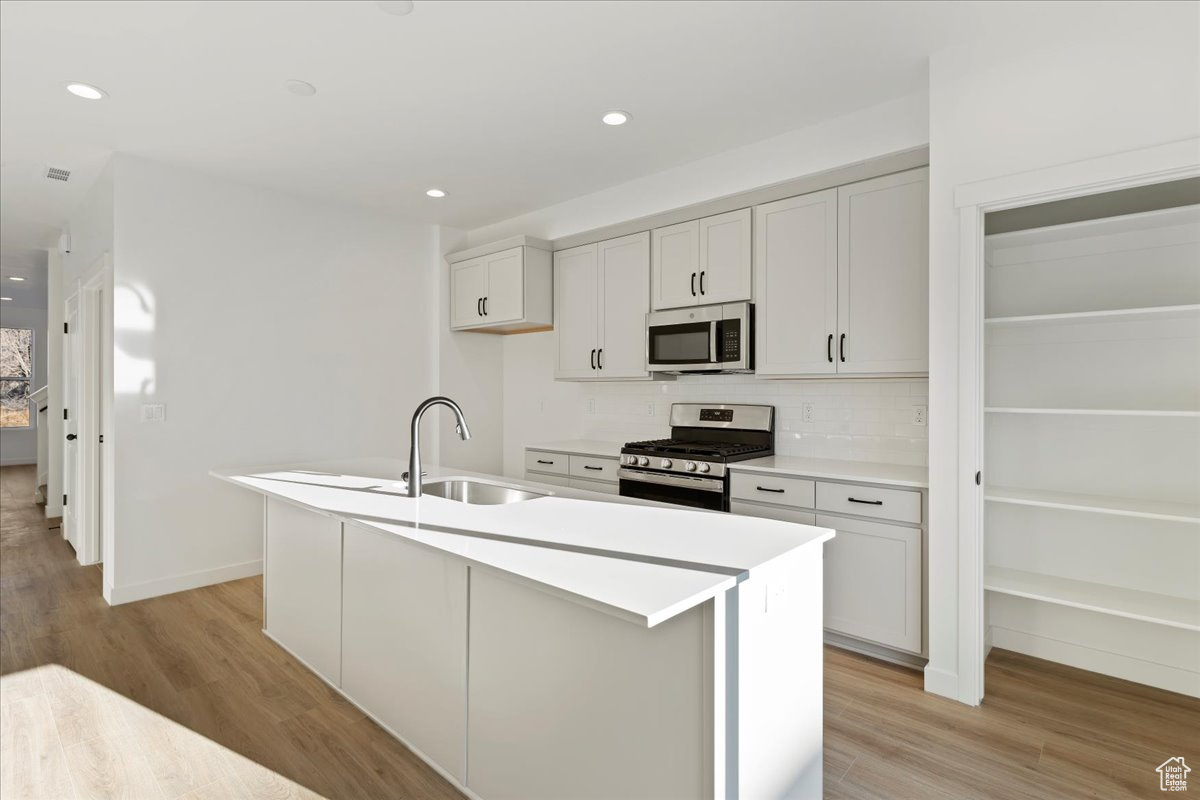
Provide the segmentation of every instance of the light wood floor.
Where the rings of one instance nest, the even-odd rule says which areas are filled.
[[[78,566],[58,530],[48,530],[39,507],[31,505],[33,468],[9,467],[0,470],[0,798],[86,798],[280,798],[461,798],[451,786],[261,634],[261,580],[252,578],[110,609],[100,597],[100,570]],[[981,708],[971,708],[923,693],[919,674],[833,649],[826,649],[826,799],[907,800],[1160,797],[1156,767],[1171,756],[1186,757],[1200,793],[1200,701],[997,650],[987,664],[988,698]]]

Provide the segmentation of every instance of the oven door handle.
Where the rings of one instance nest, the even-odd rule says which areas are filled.
[[[717,478],[706,478],[645,472],[621,468],[618,471],[618,477],[626,480],[692,489],[710,492],[724,492],[725,481]]]

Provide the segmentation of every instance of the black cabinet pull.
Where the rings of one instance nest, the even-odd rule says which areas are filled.
[[[770,488],[759,486],[755,487],[758,491],[775,493],[784,493],[786,489],[780,488]]]
[[[539,459],[535,462],[539,464],[550,465],[552,465],[556,462],[549,460],[545,460]]]
[[[697,296],[696,285],[696,281],[697,273],[693,272],[691,275],[691,293],[693,297]]]
[[[591,349],[590,364],[593,370],[597,369],[596,362],[596,349]]]
[[[482,308],[482,304],[483,298],[477,298],[477,316],[483,316]]]
[[[700,294],[703,295],[706,293],[704,282],[706,271],[701,271],[699,275],[699,280]]]
[[[597,362],[598,368],[602,370],[604,368],[603,361],[603,348],[597,349]]]
[[[69,441],[73,441],[77,439],[77,435],[73,433],[66,435],[66,439]]]
[[[829,333],[827,341],[827,358],[829,363],[833,363],[834,359],[833,358],[832,350],[833,334]]]
[[[846,335],[845,333],[840,334],[839,347],[839,357],[840,361],[844,363],[846,360],[844,352],[844,347]]]
[[[862,500],[852,497],[848,497],[848,501],[854,503],[874,505],[879,506],[883,505],[883,500]]]
[[[487,305],[488,297],[485,296],[482,300],[483,315],[486,316],[488,315]]]
[[[595,471],[602,471],[603,467],[587,465],[584,465],[584,469]]]

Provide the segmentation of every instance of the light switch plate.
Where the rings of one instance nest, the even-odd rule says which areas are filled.
[[[140,422],[155,422],[160,423],[165,421],[165,406],[162,404],[143,404],[141,407]]]

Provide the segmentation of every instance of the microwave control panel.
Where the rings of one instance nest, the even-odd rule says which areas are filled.
[[[740,327],[736,326],[725,326],[721,336],[722,342],[722,355],[720,360],[724,362],[729,362],[738,361],[741,356],[741,346]]]

